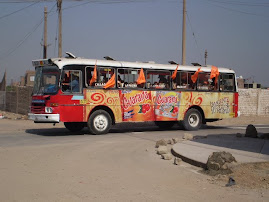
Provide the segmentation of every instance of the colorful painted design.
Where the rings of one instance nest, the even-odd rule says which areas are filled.
[[[107,106],[112,110],[115,117],[115,121],[118,122],[122,122],[122,114],[120,98],[119,91],[117,90],[92,90],[86,89],[84,93],[86,94],[85,98],[86,99],[82,101],[85,103],[85,113],[84,117],[85,121],[87,121],[89,116],[89,114],[94,107],[101,105]]]
[[[234,99],[234,93],[226,93],[206,92],[182,92],[181,103],[181,107],[180,105],[178,120],[183,120],[186,112],[189,108],[193,106],[197,106],[201,107],[204,113],[205,117],[209,119],[230,118],[234,117],[233,107]]]
[[[123,113],[123,121],[151,121],[154,119],[153,110],[151,91],[139,91],[133,90],[127,91],[129,90],[123,90],[121,94],[122,105]]]
[[[158,91],[156,94],[155,103],[155,115],[156,121],[172,121],[177,120],[179,110],[181,93],[177,92]]]
[[[158,91],[150,91],[128,90],[92,90],[86,89],[84,99],[80,100],[80,104],[84,105],[84,121],[88,121],[89,114],[94,107],[101,105],[108,106],[113,111],[116,122],[124,122],[163,121],[170,121],[183,120],[186,112],[190,107],[197,106],[202,109],[206,118],[210,119],[231,118],[235,116],[233,102],[234,104],[234,93],[199,92]]]

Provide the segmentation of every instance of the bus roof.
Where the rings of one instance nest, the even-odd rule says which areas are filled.
[[[37,60],[32,61],[34,67],[35,66],[42,66],[56,64],[61,70],[64,66],[69,65],[86,65],[93,66],[96,64],[99,66],[103,66],[108,67],[106,66],[121,68],[140,68],[158,70],[158,69],[163,70],[175,70],[177,66],[177,64],[158,64],[150,62],[129,62],[125,61],[105,60],[92,59],[78,58],[53,58],[49,59],[45,59]],[[187,66],[179,65],[179,66],[178,70],[187,71],[195,71],[200,67],[202,71],[206,72],[210,72],[212,67],[212,65],[203,66]],[[218,66],[219,72],[228,73],[236,73],[231,69],[219,67]]]

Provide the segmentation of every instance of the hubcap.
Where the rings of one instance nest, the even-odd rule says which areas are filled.
[[[99,131],[104,131],[108,125],[108,121],[106,117],[106,116],[103,115],[103,114],[99,114],[101,115],[96,116],[93,121],[94,128]]]
[[[199,117],[195,114],[191,114],[189,117],[189,125],[192,127],[196,127],[198,125],[199,121]]]

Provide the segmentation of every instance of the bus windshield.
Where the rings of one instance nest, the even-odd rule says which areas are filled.
[[[33,94],[37,95],[37,94],[41,95],[46,94],[55,94],[58,92],[59,84],[58,86],[59,80],[59,74],[60,76],[59,70],[57,66],[46,66],[44,67],[37,67],[36,70],[34,86],[33,90]]]

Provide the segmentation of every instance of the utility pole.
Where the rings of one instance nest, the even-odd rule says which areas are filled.
[[[208,53],[206,49],[205,52],[205,56],[204,54],[205,60],[205,65],[207,65],[207,61]]]
[[[186,0],[183,0],[183,21],[182,36],[182,65],[185,65],[186,63]]]
[[[46,59],[47,57],[47,7],[44,7],[44,37],[43,52],[43,59]]]
[[[57,4],[58,16],[58,30],[59,28],[58,37],[58,57],[62,57],[62,0],[57,0]]]

